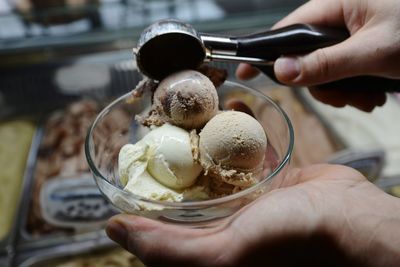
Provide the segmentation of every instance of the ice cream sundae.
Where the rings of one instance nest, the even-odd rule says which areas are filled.
[[[167,76],[154,87],[152,105],[149,112],[136,117],[137,121],[143,125],[149,127],[150,131],[140,140],[134,144],[127,144],[121,148],[118,162],[120,179],[124,189],[147,199],[162,201],[172,201],[176,202],[211,199],[231,194],[252,186],[260,180],[267,146],[267,138],[264,129],[254,117],[241,111],[219,109],[218,97],[215,85],[208,77],[197,71],[191,70],[185,70]]]

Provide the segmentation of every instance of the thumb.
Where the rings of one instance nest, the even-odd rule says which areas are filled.
[[[137,256],[148,266],[207,266],[208,263],[215,261],[218,257],[217,252],[220,250],[215,246],[221,239],[221,233],[216,229],[192,229],[174,225],[166,224],[141,217],[130,215],[117,215],[109,220],[106,229],[107,235],[113,240],[118,243],[124,248]]]
[[[283,83],[291,85],[301,85],[310,86],[359,75],[368,73],[368,66],[373,65],[373,53],[369,53],[370,49],[366,43],[362,44],[362,37],[354,35],[341,43],[328,47],[319,49],[305,55],[295,56],[284,56],[275,60],[274,69],[277,79]]]

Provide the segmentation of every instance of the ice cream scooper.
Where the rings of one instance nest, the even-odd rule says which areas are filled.
[[[138,42],[136,53],[138,66],[143,73],[151,78],[158,80],[173,72],[183,69],[192,69],[196,68],[205,61],[245,62],[256,65],[271,65],[275,59],[284,54],[290,54],[310,51],[337,43],[347,38],[348,33],[334,29],[317,27],[304,24],[298,24],[275,30],[271,30],[240,37],[221,36],[199,33],[190,25],[174,19],[164,19],[151,25],[143,31]]]
[[[184,69],[195,69],[204,62],[211,61],[242,62],[252,64],[276,81],[273,69],[273,62],[282,55],[307,53],[317,49],[333,45],[342,41],[349,37],[348,32],[340,29],[302,24],[296,24],[281,28],[238,37],[213,35],[197,32],[191,25],[175,19],[163,19],[147,27],[141,34],[137,46],[134,50],[138,67],[142,73],[155,80],[160,80],[169,74]],[[380,90],[395,91],[400,89],[400,81],[372,76],[362,76],[358,77],[345,79],[322,85],[323,88],[364,89],[375,89],[378,85]]]

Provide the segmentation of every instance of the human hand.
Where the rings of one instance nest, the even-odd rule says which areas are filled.
[[[107,231],[109,236],[123,247],[136,255],[148,266],[302,266],[306,264],[310,266],[397,266],[400,261],[400,207],[399,200],[384,193],[369,182],[358,172],[350,168],[334,165],[316,165],[301,169],[292,170],[284,179],[281,188],[271,191],[240,211],[227,223],[215,228],[207,229],[191,229],[179,226],[170,225],[131,215],[117,215],[108,222]]]
[[[274,65],[275,75],[280,82],[290,85],[308,86],[312,95],[320,101],[339,107],[349,104],[366,111],[370,111],[376,106],[384,105],[386,98],[385,92],[377,90],[366,92],[361,89],[352,91],[319,89],[318,85],[350,77],[365,75],[379,76],[389,78],[400,78],[400,19],[400,2],[396,0],[383,0],[378,2],[371,0],[360,1],[356,0],[311,0],[277,23],[273,28],[278,28],[292,24],[301,23],[347,28],[352,37],[338,44],[317,50],[306,55],[286,56],[279,58]],[[236,73],[239,78],[248,79],[257,75],[258,71],[249,65],[241,63]]]

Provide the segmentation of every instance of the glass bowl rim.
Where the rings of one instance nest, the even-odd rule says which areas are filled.
[[[88,129],[85,141],[85,155],[89,166],[94,175],[100,178],[113,187],[122,194],[131,197],[137,201],[141,201],[153,205],[163,206],[166,208],[193,208],[205,206],[213,206],[218,205],[241,198],[254,192],[280,172],[281,170],[290,160],[294,144],[294,134],[293,127],[289,118],[285,111],[269,97],[258,90],[236,82],[228,81],[228,80],[223,83],[229,86],[235,86],[250,92],[260,98],[267,100],[283,117],[288,129],[289,135],[289,144],[282,161],[279,164],[269,175],[256,184],[250,187],[236,193],[218,198],[206,200],[182,202],[175,202],[151,200],[124,190],[116,186],[106,179],[103,175],[97,168],[90,154],[90,149],[91,137],[95,127],[100,120],[109,113],[112,107],[124,99],[132,95],[132,91],[129,92],[119,97],[102,109]],[[99,188],[102,194],[109,198],[103,191]]]

